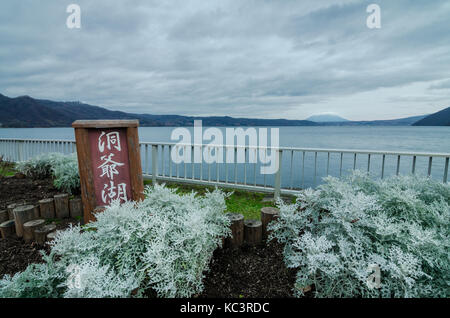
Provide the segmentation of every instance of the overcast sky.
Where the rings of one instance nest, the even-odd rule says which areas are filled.
[[[317,113],[335,113],[352,120],[396,118],[431,113],[450,106],[450,0],[375,1],[259,0],[100,1],[52,0],[42,1],[0,0],[0,93],[13,97],[22,95],[55,100],[77,100],[111,109],[143,113],[193,115],[228,115],[236,117],[279,118],[303,119]],[[366,25],[367,5],[377,3],[381,9],[381,29],[369,29]],[[68,29],[66,8],[71,2],[81,6],[81,29]]]

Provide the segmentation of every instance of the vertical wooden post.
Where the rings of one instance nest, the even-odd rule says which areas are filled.
[[[47,235],[56,229],[56,225],[52,224],[47,224],[49,225],[44,225],[39,227],[34,230],[34,238],[39,245],[43,246],[47,238]]]
[[[234,248],[238,247],[242,245],[244,240],[244,217],[242,214],[230,213],[226,213],[229,218],[231,222],[231,226],[230,226],[232,234],[232,236],[227,238],[225,242],[227,246],[233,247]]]
[[[34,238],[34,233],[35,229],[45,224],[45,220],[41,219],[35,219],[37,220],[32,220],[27,222],[23,224],[23,238],[25,242],[29,242],[33,240]]]
[[[73,218],[82,217],[83,213],[81,212],[83,211],[82,202],[81,198],[72,198],[74,199],[70,199],[69,203],[70,211],[70,217]]]
[[[8,204],[7,208],[9,219],[12,220],[14,219],[14,215],[13,212],[14,208],[18,207],[20,204],[13,203],[9,205]]]
[[[261,208],[261,214],[262,230],[262,234],[263,240],[267,239],[269,233],[267,229],[268,224],[273,220],[277,218],[279,214],[279,210],[278,208],[270,207],[265,207]]]
[[[13,220],[9,220],[0,224],[0,231],[3,239],[13,237],[15,233],[15,221]]]
[[[35,219],[35,207],[32,205],[26,205],[17,207],[13,210],[14,216],[15,225],[16,229],[16,233],[18,237],[22,237],[23,235],[23,224],[27,222],[28,221]]]
[[[141,159],[138,132],[138,122],[137,125],[132,127],[127,127],[128,154],[131,183],[132,198],[136,201],[144,199],[143,191],[144,191],[143,181],[143,177]]]
[[[258,220],[245,220],[244,223],[244,239],[247,244],[252,245],[256,245],[261,243],[262,239],[262,222]]]
[[[52,198],[46,198],[48,199],[43,199],[39,201],[40,209],[40,217],[46,219],[50,219],[55,218],[55,214],[54,199]]]
[[[92,164],[91,159],[89,143],[88,138],[88,130],[83,128],[75,128],[76,147],[77,153],[80,180],[81,192],[83,200],[84,220],[86,223],[94,220],[91,212],[94,210],[96,202],[94,190],[93,177],[91,169]]]
[[[60,194],[54,196],[54,200],[55,212],[57,218],[60,219],[67,218],[70,216],[69,207],[69,198],[68,194]]]

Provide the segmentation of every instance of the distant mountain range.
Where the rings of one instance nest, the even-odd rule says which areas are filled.
[[[356,121],[336,122],[332,122],[322,123],[326,125],[341,126],[362,126],[366,125],[375,126],[408,126],[412,125],[418,121],[423,119],[427,117],[429,115],[422,115],[420,116],[416,116],[398,119],[386,120],[363,121]]]
[[[73,121],[81,119],[139,119],[141,126],[193,126],[194,119],[201,119],[203,126],[313,126],[318,124],[304,120],[266,119],[233,118],[228,116],[206,117],[196,117],[172,115],[161,115],[139,114],[128,113],[119,111],[113,111],[100,107],[77,102],[58,102],[47,100],[34,99],[28,96],[22,96],[14,98],[10,98],[0,94],[0,127],[70,127]]]
[[[199,117],[172,115],[161,115],[137,114],[111,110],[78,102],[59,102],[37,99],[27,96],[12,98],[0,94],[0,127],[70,127],[73,121],[81,119],[139,119],[141,126],[193,126],[194,120],[199,119],[203,121],[203,126],[287,126],[362,125],[426,125],[450,125],[450,107],[434,114],[391,120],[361,121],[342,121],[341,117],[335,122],[317,122],[309,120],[266,119],[236,118],[225,116]]]
[[[417,126],[450,126],[450,107],[447,108],[440,111],[430,115],[420,120],[419,120],[412,125]]]
[[[337,115],[331,114],[317,114],[319,115],[314,115],[307,118],[306,120],[307,120],[319,123],[336,122],[346,122],[350,121]]]

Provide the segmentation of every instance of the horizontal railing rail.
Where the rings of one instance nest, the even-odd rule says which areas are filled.
[[[232,145],[191,144],[185,144],[165,142],[140,142],[140,151],[144,178],[153,180],[153,182],[166,181],[225,187],[272,193],[277,197],[281,194],[294,194],[303,188],[317,186],[325,176],[342,176],[352,170],[365,170],[375,177],[384,178],[391,175],[408,174],[418,174],[441,179],[444,183],[448,181],[448,174],[450,153],[400,152],[372,150],[336,149],[283,147],[276,148]],[[12,161],[24,161],[39,154],[52,152],[71,153],[76,151],[76,144],[74,140],[35,139],[12,139],[2,138],[0,142],[0,154],[4,159]],[[258,158],[262,153],[265,160],[269,156],[274,160],[279,160],[279,170],[274,174],[263,174],[268,164],[262,164],[258,161],[250,160],[251,156]],[[222,162],[207,163],[204,158],[198,162],[194,162],[194,153],[198,149],[203,156],[205,150],[216,154]],[[174,148],[178,151],[189,151],[192,162],[173,163],[171,154]],[[244,163],[237,163],[237,154],[239,150],[244,152]],[[234,158],[233,163],[227,163],[227,154],[231,151]]]

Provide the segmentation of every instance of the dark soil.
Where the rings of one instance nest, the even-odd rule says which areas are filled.
[[[25,270],[29,263],[38,263],[42,262],[42,258],[39,252],[39,248],[36,244],[32,243],[26,243],[22,240],[11,238],[6,239],[0,239],[0,277],[3,277],[6,273],[12,276],[16,273]]]
[[[0,239],[0,279],[6,274],[13,275],[18,272],[25,270],[28,265],[32,263],[38,263],[42,262],[42,257],[39,251],[49,252],[50,249],[48,245],[41,247],[34,242],[26,243],[23,239],[15,237],[16,238]],[[51,223],[56,225],[56,230],[61,230],[67,228],[71,224],[76,224],[80,221],[73,219],[65,219],[63,220],[57,220]]]
[[[294,286],[296,270],[286,268],[283,261],[282,248],[279,244],[274,243],[270,243],[266,247],[265,245],[255,246],[244,246],[238,249],[232,249],[228,248],[216,250],[210,265],[210,270],[205,277],[204,284],[205,288],[200,297],[231,298],[279,298],[292,297],[292,290]]]
[[[12,176],[10,177],[4,177],[0,178],[0,209],[6,209],[7,205],[14,203],[18,203],[37,204],[38,201],[45,198],[50,198],[57,194],[62,193],[54,187],[51,179],[33,180],[30,178],[19,178]]]

